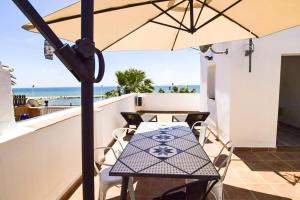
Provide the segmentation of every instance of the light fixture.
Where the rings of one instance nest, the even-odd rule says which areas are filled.
[[[46,59],[53,60],[53,54],[55,50],[54,49],[46,39],[44,42],[44,55]]]
[[[249,42],[247,46],[249,48],[245,50],[245,56],[249,56],[249,73],[251,73],[252,69],[252,55],[254,51],[254,45],[252,39],[249,39]]]
[[[199,49],[195,48],[192,48],[199,51],[203,53],[205,53],[209,50],[214,54],[223,54],[227,55],[229,51],[228,50],[226,47],[225,51],[217,51],[212,48],[213,45],[211,44],[207,44],[209,45],[205,45],[199,46]],[[207,55],[204,57],[208,60],[213,60],[213,55]]]

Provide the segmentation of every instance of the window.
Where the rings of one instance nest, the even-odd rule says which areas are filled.
[[[209,99],[215,100],[215,77],[216,65],[211,65],[208,67],[207,80],[207,95]]]

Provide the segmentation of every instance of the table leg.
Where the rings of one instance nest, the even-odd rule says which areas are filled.
[[[121,194],[121,198],[119,199],[123,200],[127,200],[127,191],[128,187],[129,177],[125,176],[123,176],[122,179]]]
[[[187,200],[202,200],[202,199],[206,192],[208,182],[199,182],[196,184],[194,184],[186,187]]]

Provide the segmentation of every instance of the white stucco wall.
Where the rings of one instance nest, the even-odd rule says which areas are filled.
[[[59,199],[64,192],[81,176],[81,125],[80,108],[74,108],[46,115],[17,123],[17,126],[12,130],[8,130],[0,136],[0,199],[7,200],[48,200]],[[125,122],[120,114],[121,111],[136,112],[134,102],[135,94],[131,94],[120,97],[112,98],[95,104],[95,121],[94,125],[95,129],[95,147],[102,146],[107,146],[113,139],[111,133],[113,129],[125,126]]]
[[[202,54],[201,59],[201,80],[200,84],[201,88],[200,93],[201,102],[201,106],[200,110],[209,111],[210,113],[207,123],[209,123],[211,129],[213,129],[220,139],[225,141],[229,139],[230,117],[230,94],[231,90],[230,85],[230,80],[231,70],[225,65],[216,65],[215,78],[215,100],[211,99],[208,99],[207,94],[207,86],[208,66],[214,65],[219,62],[215,59],[214,61],[208,61]]]
[[[236,41],[214,45],[214,49],[219,50],[229,49],[229,55],[214,55],[214,60],[208,63],[211,64],[216,64],[216,93],[221,92],[221,97],[216,96],[216,112],[218,117],[216,123],[220,127],[224,127],[228,126],[221,135],[224,139],[229,138],[239,147],[276,147],[277,124],[279,96],[281,56],[285,54],[296,54],[300,53],[300,28],[298,27],[289,30],[283,31],[261,39],[254,39],[255,49],[252,60],[252,72],[248,73],[248,57],[244,56],[245,45],[249,44],[247,40]],[[208,65],[207,61],[201,56],[202,71],[204,74]],[[202,85],[205,80],[201,81],[201,88],[203,89]],[[205,89],[200,91],[206,93]],[[208,107],[208,102],[204,106]]]
[[[200,109],[200,94],[198,93],[149,93],[145,94],[139,94],[137,95],[143,98],[143,106],[138,108],[140,109],[138,110],[155,111],[199,111]]]
[[[15,121],[14,117],[13,102],[13,98],[12,94],[11,85],[10,73],[8,69],[4,68],[3,69],[0,63],[0,136],[2,131],[14,125]]]

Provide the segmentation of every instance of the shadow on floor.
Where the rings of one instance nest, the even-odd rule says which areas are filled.
[[[184,183],[183,179],[167,179],[147,178],[142,178],[144,179],[139,179],[135,190],[136,200],[151,200],[155,197],[159,196],[166,191],[171,188],[175,187]],[[229,185],[224,184],[224,200],[292,200],[289,198],[287,198],[266,193],[259,192]],[[120,196],[116,196],[107,200],[119,200]],[[214,200],[215,198],[210,194],[207,200]],[[129,195],[128,195],[127,199],[130,200]]]
[[[300,147],[300,128],[293,127],[279,122],[278,124],[277,133],[277,146],[283,146],[296,147]]]
[[[270,152],[266,151],[256,152],[245,152],[242,151],[233,153],[238,157],[253,171],[259,171],[274,172],[278,176],[285,180],[290,184],[295,185],[300,182],[300,174],[299,176],[300,168],[300,151],[286,152]]]
[[[292,200],[289,198],[283,197],[265,193],[259,192],[253,190],[249,190],[244,188],[237,187],[225,184],[224,186],[225,200],[236,200],[240,199],[247,200]]]

